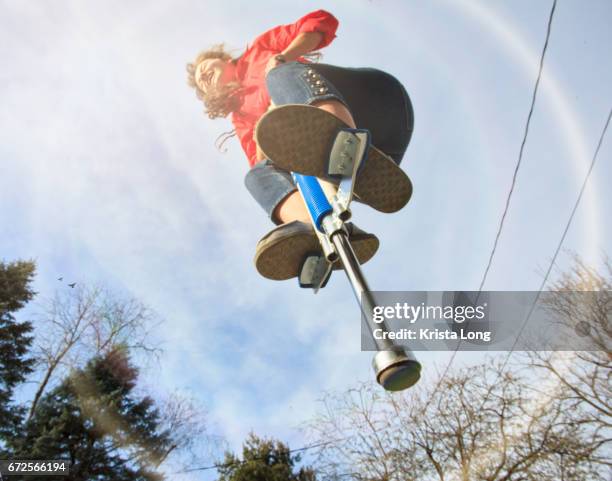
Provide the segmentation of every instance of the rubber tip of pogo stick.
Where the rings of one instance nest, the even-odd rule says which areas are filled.
[[[378,376],[378,382],[386,391],[399,391],[407,389],[413,386],[419,381],[420,377],[421,366],[419,362],[411,360],[408,360],[391,366],[381,372]]]

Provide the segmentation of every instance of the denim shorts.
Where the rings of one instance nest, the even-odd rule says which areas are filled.
[[[322,64],[309,64],[297,62],[290,62],[276,67],[269,72],[266,79],[269,94],[274,105],[293,104],[311,104],[318,101],[334,99],[344,104],[351,113],[357,127],[369,130],[373,144],[392,158],[397,164],[401,162],[411,137],[414,123],[413,109],[408,94],[400,82],[393,76],[380,70],[369,68],[348,68]],[[289,172],[277,167],[268,159],[264,159],[252,167],[245,177],[245,184],[248,190],[275,223],[281,223],[272,217],[274,211],[284,198],[297,189]]]

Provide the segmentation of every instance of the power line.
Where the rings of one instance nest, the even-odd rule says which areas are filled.
[[[576,201],[550,264],[538,292],[538,296],[532,305],[528,315],[521,326],[519,333],[506,357],[500,369],[499,379],[502,374],[513,351],[530,317],[537,302],[537,300],[545,285],[568,232],[586,187],[588,181],[595,165],[600,150],[612,117],[612,108],[611,108],[601,134],[588,171],[583,182],[580,192]],[[450,364],[449,362],[443,375],[425,404],[426,407],[431,402],[448,370]],[[542,391],[530,385],[529,389],[544,395],[548,395],[548,393]],[[372,431],[376,433],[385,431],[392,428],[386,428]],[[482,399],[481,408],[488,398],[488,394]],[[338,439],[341,440],[347,439],[348,437]]]
[[[553,17],[556,8],[557,0],[553,0],[553,2],[548,20],[546,36],[540,59],[538,74],[533,90],[530,108],[527,118],[517,161],[513,175],[510,189],[507,196],[505,206],[494,242],[484,274],[480,284],[477,297],[475,303],[477,303],[489,272],[497,247],[501,233],[509,207],[510,202],[516,182],[518,172],[521,165],[531,120],[533,113],[538,90],[541,78],[545,56],[548,47]],[[431,398],[434,396],[441,385],[453,362],[461,345],[461,339],[460,339],[444,370],[442,375],[439,379],[433,392]]]
[[[612,109],[611,109],[606,120],[588,171],[583,182],[582,186],[569,218],[548,268],[546,273],[541,283],[537,294],[526,317],[521,325],[517,336],[500,369],[498,379],[502,376],[510,358],[530,318],[548,279],[569,229],[574,217],[594,166],[609,125],[612,115]],[[481,403],[481,408],[488,398],[488,393],[483,399]]]
[[[537,94],[543,68],[544,59],[548,46],[551,30],[552,21],[556,7],[557,0],[554,0],[550,13],[548,21],[546,37],[540,60],[539,69],[534,89],[533,91],[531,104],[526,123],[523,137],[519,152],[517,163],[515,167],[510,189],[507,197],[505,206],[498,229],[492,250],[479,288],[479,292],[481,291],[487,278],[498,243],[507,213],[516,182],[518,172],[521,164],[530,124],[534,109]]]
[[[595,164],[612,116],[612,108],[609,113],[602,131],[594,154],[588,171],[583,182],[582,186],[571,213],[546,273],[540,285],[537,296],[532,304],[529,312],[521,326],[518,334],[502,366],[501,371],[503,371],[520,338],[520,337],[530,318],[552,270],[572,222]]]

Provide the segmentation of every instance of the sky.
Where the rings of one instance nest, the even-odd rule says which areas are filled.
[[[236,450],[249,431],[279,438],[298,448],[307,441],[297,427],[313,416],[324,391],[340,391],[373,378],[370,352],[360,352],[359,310],[345,276],[338,272],[318,295],[298,288],[296,281],[275,282],[259,277],[252,262],[257,241],[273,227],[242,184],[249,165],[235,138],[223,154],[214,147],[215,137],[232,127],[227,120],[209,121],[186,81],[185,65],[201,50],[223,41],[238,55],[249,41],[275,25],[290,23],[314,9],[325,8],[341,21],[336,38],[323,52],[323,62],[347,67],[375,67],[393,74],[406,86],[415,110],[415,132],[401,165],[414,182],[414,197],[401,212],[383,215],[363,206],[354,207],[354,222],[380,237],[380,251],[363,269],[373,290],[477,290],[491,250],[517,160],[545,36],[552,1],[439,0],[435,2],[371,0],[303,1],[106,1],[0,1],[0,257],[5,260],[36,259],[38,274],[33,286],[42,300],[61,288],[58,277],[84,284],[102,283],[140,299],[166,321],[154,333],[166,349],[157,369],[143,372],[143,382],[160,391],[180,390],[196,396],[207,408],[211,425]],[[538,96],[511,205],[486,284],[485,290],[537,290],[576,200],[612,102],[612,64],[610,60],[612,4],[605,0],[582,2],[558,0]],[[603,253],[612,253],[611,137],[607,136],[563,247],[579,254],[592,265],[600,265]],[[423,366],[422,384],[434,382],[450,353],[418,353]],[[480,362],[483,356],[459,352],[455,366]],[[212,480],[215,472],[202,472],[172,479]],[[564,251],[556,262],[559,269],[567,266],[571,257]]]

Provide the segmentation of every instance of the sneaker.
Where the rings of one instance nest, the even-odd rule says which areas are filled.
[[[263,237],[257,244],[254,262],[259,273],[264,277],[275,280],[285,280],[298,276],[300,268],[306,256],[315,253],[323,253],[320,244],[312,224],[299,221],[294,221],[289,223],[278,226]],[[349,235],[349,240],[360,264],[365,263],[373,257],[379,246],[379,240],[374,234],[366,233],[351,223],[346,224]],[[341,263],[337,262],[333,264],[335,270],[341,268]]]

